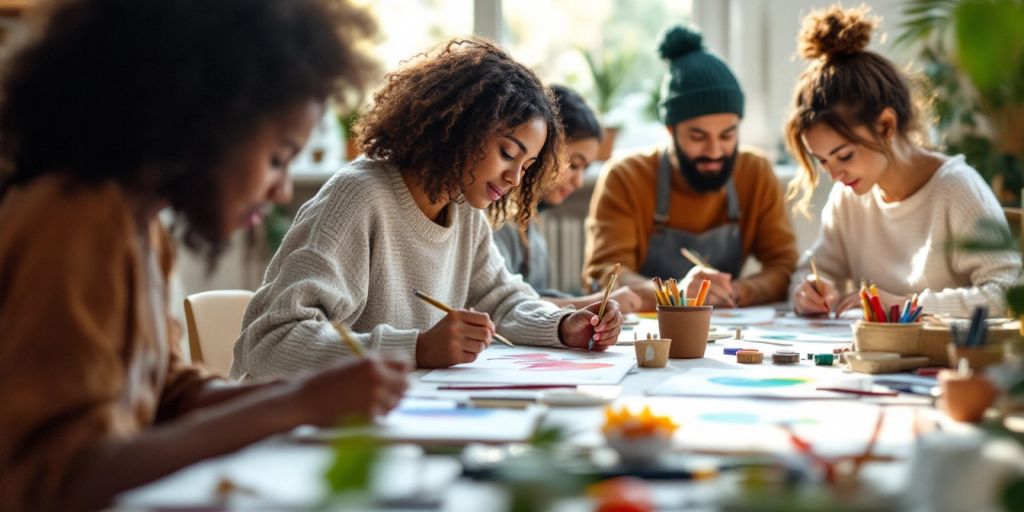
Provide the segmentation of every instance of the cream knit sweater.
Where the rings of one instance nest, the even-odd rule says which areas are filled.
[[[360,158],[336,174],[313,199],[303,205],[266,273],[264,280],[244,315],[241,335],[235,345],[231,374],[236,377],[245,372],[254,377],[280,376],[329,364],[333,360],[353,355],[340,341],[328,321],[337,318],[353,328],[360,343],[372,350],[395,353],[414,361],[418,333],[436,324],[445,314],[413,296],[414,287],[456,308],[470,308],[489,313],[499,332],[519,344],[559,347],[558,328],[561,318],[571,312],[539,300],[537,294],[517,276],[510,275],[492,241],[491,229],[482,211],[456,201],[447,206],[445,227],[429,220],[417,206],[398,170],[380,162]]]
[[[841,291],[846,281],[863,279],[875,282],[881,290],[908,296],[920,291],[919,301],[925,313],[943,313],[967,317],[977,305],[989,306],[991,315],[1002,316],[1005,309],[1004,291],[1020,279],[1021,260],[1019,252],[966,253],[959,250],[947,251],[947,244],[950,240],[972,235],[978,220],[988,218],[1005,223],[1005,216],[992,191],[961,155],[949,158],[920,190],[902,201],[885,203],[877,186],[860,197],[842,184],[835,185],[822,213],[822,229],[812,248],[820,273],[836,281]],[[802,260],[792,282],[793,288],[810,273],[806,255]]]

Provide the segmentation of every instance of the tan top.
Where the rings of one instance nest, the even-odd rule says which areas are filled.
[[[95,186],[76,185],[65,174],[39,177],[26,186],[9,191],[0,204],[0,380],[0,510],[60,510],[67,471],[90,445],[104,438],[129,438],[156,421],[176,416],[208,378],[199,370],[185,365],[176,347],[181,330],[168,315],[166,278],[173,264],[173,253],[167,233],[156,220],[148,228],[151,251],[144,252],[122,188],[111,183]]]
[[[585,283],[597,278],[601,282],[617,261],[636,273],[646,259],[656,203],[657,170],[662,148],[652,148],[609,163],[596,183],[587,221],[587,234],[583,276]],[[768,160],[761,154],[741,147],[733,172],[733,181],[741,207],[740,227],[742,236],[743,258],[752,255],[762,264],[762,272],[736,281],[740,306],[785,300],[789,280],[797,262],[795,237],[786,210],[781,186]],[[704,194],[693,191],[679,171],[673,173],[668,227],[699,234],[728,222],[726,189]]]

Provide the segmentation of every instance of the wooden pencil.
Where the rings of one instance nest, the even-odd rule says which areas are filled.
[[[413,290],[414,295],[429,304],[447,313],[451,313],[454,309],[446,304],[416,289]],[[493,337],[503,343],[513,348],[515,345],[507,339],[499,334],[494,333]]]
[[[352,352],[361,357],[363,357],[367,355],[366,349],[352,336],[348,328],[338,320],[332,320],[330,323],[338,334],[341,339],[348,347]]]
[[[680,254],[696,266],[703,266],[713,270],[717,270],[698,255],[684,247],[680,249]]]

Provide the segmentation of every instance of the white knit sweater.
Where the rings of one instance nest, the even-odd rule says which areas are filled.
[[[340,341],[328,321],[336,318],[351,326],[360,342],[373,351],[398,353],[414,362],[418,334],[437,323],[445,314],[415,297],[412,289],[418,289],[456,308],[470,308],[489,313],[499,332],[517,343],[559,347],[558,328],[560,319],[570,312],[539,300],[537,294],[517,276],[510,275],[492,241],[491,230],[482,211],[456,201],[447,206],[447,226],[435,224],[420,211],[399,172],[382,162],[359,159],[337,173],[310,201],[303,205],[267,270],[262,287],[256,293],[243,318],[241,335],[235,345],[231,375],[238,376],[245,372],[254,377],[280,376],[323,366],[339,358],[353,355]]]
[[[821,233],[812,248],[820,273],[835,280],[840,288],[851,279],[874,281],[880,289],[904,296],[920,291],[919,301],[925,312],[967,316],[979,305],[989,306],[991,315],[1003,315],[1005,308],[1004,291],[1020,279],[1021,260],[1019,252],[966,253],[959,250],[947,251],[947,242],[973,234],[978,219],[989,218],[1005,223],[1005,216],[993,193],[977,172],[960,154],[945,162],[924,186],[908,198],[897,202],[885,202],[877,185],[867,194],[858,196],[840,182],[835,185],[823,210]],[[808,257],[802,259],[792,283],[794,288],[809,274]]]

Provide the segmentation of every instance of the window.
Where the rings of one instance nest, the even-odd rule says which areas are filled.
[[[533,68],[545,81],[564,84],[577,90],[599,111],[605,124],[622,128],[616,144],[617,149],[650,145],[664,136],[664,129],[657,121],[655,106],[657,90],[667,67],[657,54],[657,47],[664,30],[675,24],[690,24],[692,11],[692,0],[568,0],[555,3],[544,0],[515,0],[502,3],[503,22],[502,43],[516,59]],[[583,53],[588,52],[595,61],[620,62],[627,71],[610,75],[612,79],[621,78],[616,89],[602,91],[597,86]]]

